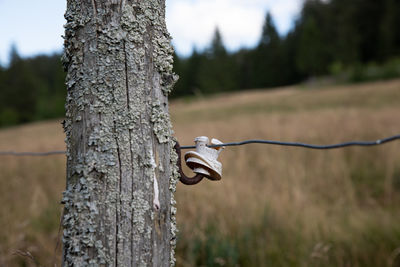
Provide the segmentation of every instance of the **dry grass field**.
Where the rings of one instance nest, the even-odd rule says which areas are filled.
[[[177,266],[400,266],[400,142],[393,142],[378,147],[368,148],[356,147],[323,151],[265,145],[251,145],[227,148],[219,155],[224,168],[222,180],[218,182],[204,181],[193,187],[179,185],[177,192],[179,235],[177,251]],[[172,103],[170,108],[176,136],[182,145],[191,145],[195,136],[205,135],[226,142],[248,139],[266,139],[327,144],[352,140],[371,140],[400,133],[400,80],[346,86],[336,86],[320,88],[292,87],[269,91],[262,90],[215,96],[211,98],[178,100]],[[0,266],[50,266],[59,265],[60,248],[58,244],[59,220],[62,208],[59,203],[65,184],[65,161],[62,155],[46,157],[0,157]],[[0,150],[41,151],[64,149],[64,137],[59,120],[4,129],[0,131]]]

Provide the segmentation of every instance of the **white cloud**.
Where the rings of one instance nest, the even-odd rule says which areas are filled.
[[[255,45],[259,40],[265,15],[268,9],[272,13],[279,31],[284,34],[290,29],[294,16],[297,15],[301,7],[302,0],[196,0],[167,0],[167,22],[168,28],[173,38],[173,42],[178,52],[185,55],[189,54],[194,46],[201,49],[209,44],[216,26],[220,29],[225,44],[230,50],[234,50],[244,46],[246,47]]]

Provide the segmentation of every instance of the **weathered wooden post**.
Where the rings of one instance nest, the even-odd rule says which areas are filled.
[[[67,77],[68,94],[67,98],[65,127],[67,148],[67,184],[63,199],[65,206],[63,221],[63,266],[168,266],[174,264],[175,224],[174,192],[178,174],[176,168],[176,155],[174,151],[167,96],[176,80],[172,70],[173,53],[165,23],[165,0],[67,0],[64,65],[68,72]]]

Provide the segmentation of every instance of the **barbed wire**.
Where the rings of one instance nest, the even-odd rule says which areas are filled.
[[[303,143],[295,142],[287,142],[268,140],[262,140],[258,139],[248,140],[237,142],[224,143],[216,145],[208,145],[208,147],[237,146],[245,145],[250,144],[264,144],[284,146],[301,147],[311,149],[317,149],[321,150],[328,149],[334,149],[352,146],[365,146],[367,147],[380,145],[400,139],[400,135],[395,135],[389,137],[372,141],[353,141],[335,144],[325,145],[319,145]],[[63,150],[55,150],[57,151],[37,152],[27,152],[5,151],[0,151],[0,156],[45,156],[65,154],[67,152]],[[181,149],[192,149],[197,148],[194,146],[181,146]]]

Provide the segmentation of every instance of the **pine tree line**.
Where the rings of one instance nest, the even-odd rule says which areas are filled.
[[[65,76],[60,59],[61,54],[47,55],[42,55],[24,59],[19,56],[15,47],[12,47],[10,55],[10,62],[7,68],[0,67],[0,126],[13,125],[38,120],[63,117],[65,113],[64,106],[66,94],[65,81]]]
[[[205,94],[224,91],[242,90],[252,88],[267,88],[292,84],[311,78],[323,75],[345,74],[349,80],[357,80],[394,77],[400,75],[400,61],[392,59],[400,56],[400,2],[396,0],[333,0],[329,1],[315,0],[306,0],[301,12],[292,30],[284,36],[279,36],[271,14],[267,13],[263,26],[262,34],[256,47],[252,49],[245,49],[232,53],[226,52],[220,32],[217,28],[209,48],[201,52],[194,50],[191,56],[187,58],[175,57],[175,70],[181,77],[176,86],[173,96],[179,96],[195,94]],[[389,61],[382,70],[377,66]]]

